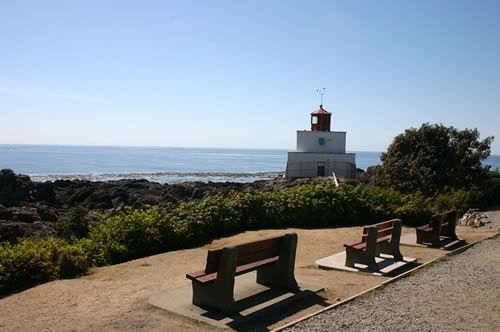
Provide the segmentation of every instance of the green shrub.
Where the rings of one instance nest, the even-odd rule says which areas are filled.
[[[482,191],[484,195],[484,199],[483,201],[486,206],[496,206],[500,205],[500,172],[490,172],[489,180],[483,188]]]
[[[56,265],[59,271],[59,278],[71,278],[75,276],[79,275],[87,271],[90,266],[90,262],[86,254],[81,246],[73,245],[63,245],[59,250],[57,258]]]
[[[395,209],[395,216],[403,220],[404,224],[408,225],[417,226],[427,223],[431,216],[436,213],[443,211],[438,209],[433,209],[432,204],[431,206],[432,199],[425,196],[420,193],[414,193],[416,194],[404,195],[402,196],[401,205]]]
[[[500,178],[493,178],[485,188],[442,192],[431,197],[418,193],[403,194],[391,188],[364,185],[355,183],[344,185],[338,188],[323,184],[309,184],[268,192],[240,192],[211,196],[198,203],[182,203],[165,207],[152,207],[141,210],[129,208],[114,216],[103,219],[101,223],[92,225],[86,237],[75,239],[82,236],[80,222],[84,216],[83,210],[71,210],[61,221],[65,227],[74,224],[79,231],[68,229],[64,232],[74,243],[70,244],[62,239],[24,240],[17,244],[0,244],[0,287],[11,289],[58,278],[75,276],[87,270],[90,261],[95,265],[113,264],[162,252],[195,246],[221,236],[256,228],[303,227],[333,227],[370,224],[393,218],[401,218],[406,225],[417,225],[427,222],[432,214],[451,209],[463,211],[471,206],[475,206],[500,193]]]
[[[0,290],[4,291],[8,291],[63,277],[66,278],[75,276],[85,272],[89,266],[87,257],[83,250],[78,246],[69,244],[62,239],[48,238],[40,240],[25,239],[16,244],[4,243],[0,245]]]
[[[432,202],[433,210],[437,212],[440,211],[444,211],[452,209],[456,209],[460,212],[465,212],[468,208],[472,207],[476,207],[480,203],[482,194],[476,189],[472,189],[470,190],[460,190],[444,192],[437,194],[434,198]]]
[[[59,217],[55,225],[55,228],[59,237],[66,239],[82,238],[88,235],[89,229],[88,210],[82,207],[75,207],[67,210],[66,213]]]
[[[95,264],[99,265],[116,263],[158,252],[160,247],[159,221],[162,216],[162,210],[157,207],[144,210],[138,210],[129,208],[118,215],[111,217],[106,221],[91,228],[88,240],[84,240],[79,242],[89,255]]]

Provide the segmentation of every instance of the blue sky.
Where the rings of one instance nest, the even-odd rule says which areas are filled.
[[[317,108],[320,101],[315,89],[326,87],[324,106],[333,113],[333,130],[347,130],[348,150],[384,151],[395,135],[410,127],[418,127],[424,122],[436,122],[461,128],[478,128],[483,136],[496,135],[493,152],[500,155],[500,1],[444,1],[193,1],[0,1],[0,144],[33,144],[134,145],[210,147],[295,148],[295,130],[309,128],[309,113]]]

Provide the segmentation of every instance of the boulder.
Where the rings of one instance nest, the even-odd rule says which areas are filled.
[[[90,196],[84,201],[84,205],[89,208],[94,209],[109,209],[113,207],[113,204],[111,196],[109,195],[107,191],[102,188],[100,188],[97,190],[92,192]]]
[[[483,213],[478,210],[480,209],[470,209],[459,219],[458,223],[461,225],[470,226],[476,228],[483,226],[490,222],[487,216]]]
[[[12,213],[10,209],[0,204],[0,220],[11,220],[12,218]]]
[[[53,203],[56,202],[56,197],[54,189],[54,185],[52,182],[48,181],[46,182],[38,182],[34,184],[34,197],[36,201],[42,201],[49,202]]]
[[[19,204],[24,201],[33,201],[32,193],[34,189],[34,185],[28,176],[16,175],[12,170],[8,169],[2,169],[0,172],[0,204],[7,206],[15,206]]]
[[[38,203],[36,204],[35,204],[37,211],[38,214],[41,220],[47,221],[50,222],[56,222],[58,219],[58,211],[56,208],[42,204]]]
[[[15,241],[19,239],[24,237],[37,238],[43,238],[56,234],[51,224],[40,221],[37,221],[33,223],[23,223],[11,221],[0,221],[0,242],[7,241]]]
[[[11,219],[13,221],[21,222],[26,223],[32,223],[36,221],[41,219],[36,208],[35,207],[27,206],[24,206],[20,207],[12,207],[10,210],[12,214]]]

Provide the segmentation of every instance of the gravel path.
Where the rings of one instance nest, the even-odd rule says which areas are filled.
[[[485,241],[458,255],[452,256],[437,264],[387,286],[381,290],[311,318],[294,326],[286,331],[446,331],[500,331],[500,236],[494,239]]]

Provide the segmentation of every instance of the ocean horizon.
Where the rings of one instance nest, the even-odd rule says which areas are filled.
[[[29,175],[34,181],[51,181],[61,179],[84,179],[94,181],[103,181],[123,179],[143,179],[163,183],[175,183],[187,181],[220,182],[230,181],[235,182],[251,182],[280,176],[285,170],[288,150],[280,149],[213,148],[169,147],[100,146],[54,145],[32,145],[0,144],[0,169],[8,168],[19,174]],[[381,164],[380,157],[382,152],[364,151],[348,151],[355,153],[357,168],[365,170],[369,166]],[[500,169],[500,156],[492,155],[484,162],[495,170]]]

